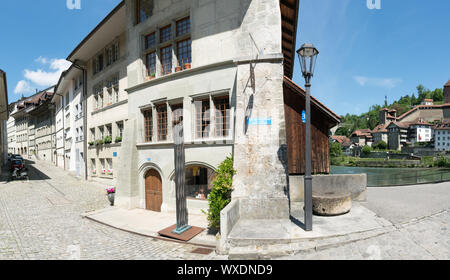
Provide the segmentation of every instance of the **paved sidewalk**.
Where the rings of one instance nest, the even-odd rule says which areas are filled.
[[[129,210],[116,207],[112,207],[82,215],[87,218],[118,229],[154,238],[163,238],[157,233],[160,231],[176,224],[176,213],[161,213],[149,211],[142,209],[135,209]],[[216,244],[216,236],[208,233],[207,228],[208,224],[205,215],[199,215],[189,214],[189,225],[206,229],[187,243],[197,245],[211,247],[215,248]]]

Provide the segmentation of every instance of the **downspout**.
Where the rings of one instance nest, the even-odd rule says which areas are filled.
[[[73,63],[74,67],[82,71],[83,75],[83,102],[82,100],[83,108],[83,138],[84,136],[83,143],[83,149],[84,171],[84,175],[86,182],[88,179],[87,158],[88,157],[87,150],[87,129],[88,131],[87,124],[87,71],[86,67],[78,64],[78,59],[71,63]]]

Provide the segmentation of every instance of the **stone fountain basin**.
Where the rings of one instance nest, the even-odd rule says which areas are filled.
[[[337,216],[346,214],[350,212],[352,205],[352,197],[350,192],[339,192],[329,191],[327,192],[313,192],[312,200],[313,210],[313,214],[319,216]]]

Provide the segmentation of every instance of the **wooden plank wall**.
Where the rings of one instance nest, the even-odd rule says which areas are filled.
[[[305,175],[305,132],[306,124],[303,124],[301,114],[305,107],[305,97],[302,95],[293,91],[290,87],[284,85],[284,95],[285,111],[288,158],[289,172],[292,175]],[[311,133],[312,140],[311,142],[313,151],[312,154],[312,170],[313,174],[328,174],[330,171],[329,144],[329,137],[328,133],[330,125],[330,120],[327,115],[312,104],[311,105],[312,120]]]

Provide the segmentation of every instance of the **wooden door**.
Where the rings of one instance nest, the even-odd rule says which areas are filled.
[[[162,182],[161,178],[159,174],[156,170],[152,169],[153,170],[148,171],[145,178],[146,203],[146,209],[152,211],[161,212],[162,198]]]

